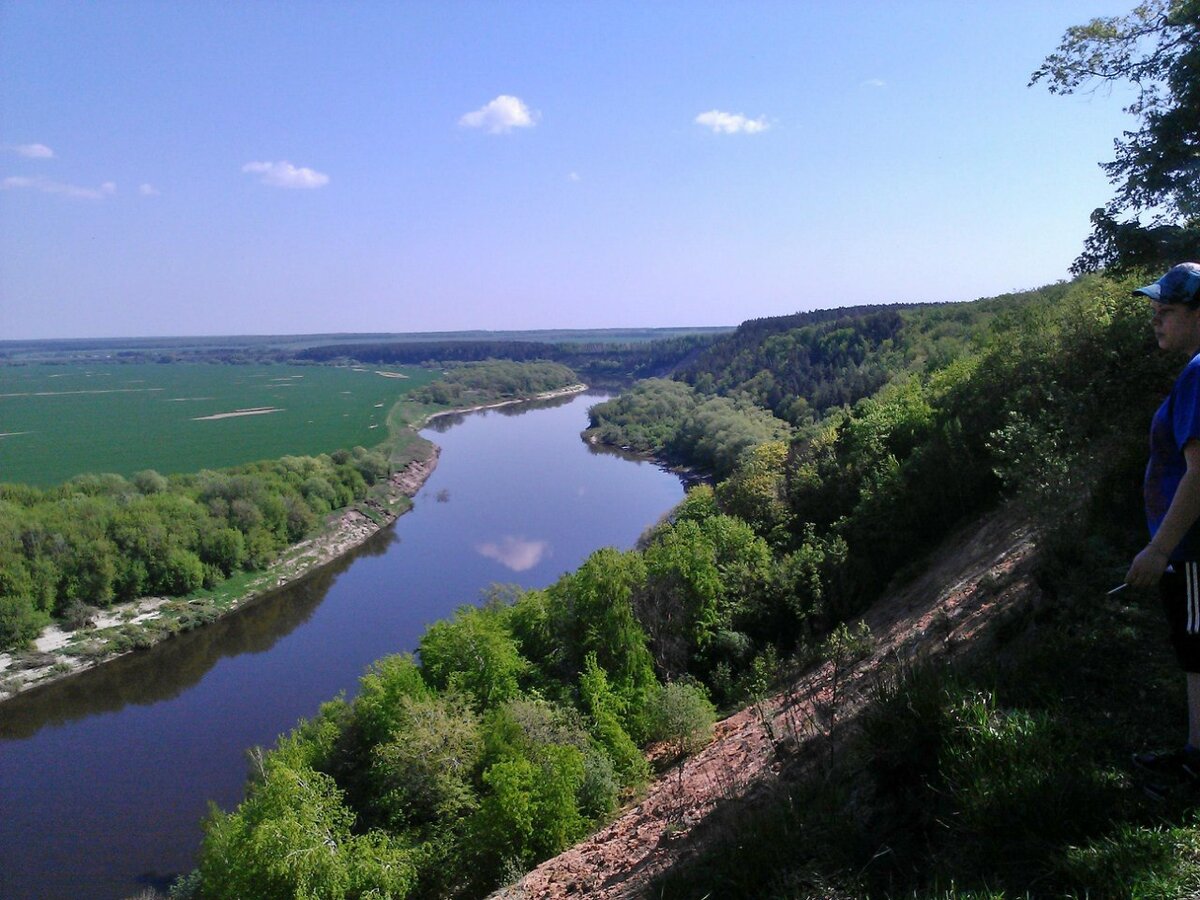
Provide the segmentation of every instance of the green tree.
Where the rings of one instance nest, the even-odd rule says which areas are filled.
[[[1077,272],[1150,266],[1161,267],[1194,256],[1200,243],[1200,0],[1143,0],[1127,16],[1097,18],[1068,30],[1059,46],[1033,75],[1030,84],[1044,81],[1051,93],[1066,94],[1118,81],[1134,85],[1134,98],[1125,110],[1137,119],[1137,126],[1115,140],[1115,159],[1100,165],[1117,189],[1114,198],[1092,214],[1092,232],[1071,271]],[[1146,225],[1139,217],[1149,215]]]
[[[787,503],[785,470],[788,456],[788,444],[782,441],[771,441],[756,446],[745,452],[731,476],[719,485],[717,494],[723,510],[749,523],[758,534],[777,546],[785,545],[789,541],[792,513]]]
[[[587,823],[580,806],[594,804],[594,784],[589,785],[587,758],[595,753],[578,712],[568,707],[541,700],[517,699],[495,707],[485,715],[483,727],[485,747],[481,805],[469,822],[465,851],[470,856],[477,889],[482,893],[494,886],[507,870],[522,869],[559,851],[583,835]]]
[[[631,722],[639,715],[648,692],[656,682],[651,655],[647,647],[647,636],[634,611],[634,596],[646,579],[646,569],[639,554],[604,548],[593,553],[576,572],[566,575],[548,589],[553,605],[553,630],[562,645],[567,668],[564,681],[573,682],[584,666],[586,654],[595,653],[599,664],[609,674],[613,688],[626,701],[624,725],[637,729]]]
[[[516,641],[505,620],[507,610],[498,606],[481,608],[465,606],[457,610],[452,620],[444,620],[433,624],[420,640],[419,647],[422,669],[431,685],[439,689],[457,688],[472,694],[480,710],[516,697],[519,692],[519,679],[527,672],[529,665],[519,652]]]
[[[623,784],[632,785],[643,781],[649,776],[649,768],[644,757],[622,724],[627,708],[625,701],[614,692],[609,684],[605,670],[598,664],[596,654],[588,653],[579,681],[580,704],[590,716],[592,734],[604,748]]]
[[[405,696],[400,698],[397,712],[400,722],[391,739],[373,747],[369,779],[375,804],[391,829],[442,824],[447,826],[476,809],[477,799],[470,780],[482,754],[483,744],[478,717],[471,708],[469,696],[450,694],[421,699]]]
[[[408,895],[417,880],[413,853],[380,832],[353,833],[354,814],[343,802],[341,793],[330,776],[305,766],[292,766],[268,755],[260,779],[251,785],[244,803],[231,815],[214,808],[205,824],[205,836],[199,869],[200,895],[211,898],[304,898],[308,900],[333,900],[368,896],[402,898]]]

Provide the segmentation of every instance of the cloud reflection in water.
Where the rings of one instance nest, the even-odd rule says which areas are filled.
[[[522,572],[531,569],[549,555],[550,547],[548,540],[528,540],[522,537],[506,535],[497,542],[486,542],[476,545],[476,550],[485,557],[496,561],[515,572]]]

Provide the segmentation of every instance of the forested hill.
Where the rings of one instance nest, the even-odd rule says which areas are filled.
[[[1060,303],[1070,285],[1060,283],[1033,290],[963,303],[844,307],[748,320],[680,366],[674,376],[704,393],[747,397],[795,426],[825,415],[832,408],[851,404],[872,394],[899,373],[920,369],[931,370],[950,361],[980,339],[996,316]]]
[[[751,323],[691,370],[712,377],[709,394],[664,378],[645,382],[592,412],[599,438],[668,442],[680,456],[707,457],[719,480],[698,487],[631,552],[604,549],[544,590],[500,591],[426,630],[417,655],[384,658],[364,676],[356,699],[331,701],[262,757],[239,808],[209,816],[200,865],[175,896],[480,897],[603,824],[648,778],[647,744],[666,764],[707,739],[714,710],[761,705],[772,684],[818,664],[843,665],[875,640],[859,621],[892,580],[917,572],[951,531],[1005,503],[1038,534],[1037,599],[1017,606],[1000,631],[1002,648],[975,670],[898,666],[880,675],[878,708],[861,732],[837,728],[837,708],[796,726],[814,733],[829,752],[797,762],[779,742],[778,805],[748,813],[728,835],[654,885],[653,896],[807,897],[1192,896],[1200,887],[1197,828],[1186,798],[1150,808],[1128,773],[1129,752],[1172,741],[1183,714],[1181,682],[1154,627],[1154,599],[1113,592],[1143,531],[1137,492],[1148,419],[1179,362],[1154,351],[1144,298],[1130,296],[1134,283],[1089,277],[1065,286],[957,306],[872,310]],[[794,427],[756,406],[748,386],[764,372],[833,382],[839,352],[844,370],[875,368],[887,382],[876,392]],[[786,340],[814,351],[774,357]]]

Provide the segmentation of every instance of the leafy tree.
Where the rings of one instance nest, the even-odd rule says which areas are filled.
[[[598,663],[609,675],[613,688],[625,701],[623,725],[636,731],[636,720],[644,705],[647,693],[656,683],[651,655],[647,647],[647,635],[634,612],[634,597],[646,580],[646,566],[638,553],[623,553],[612,548],[604,548],[593,553],[578,570],[563,577],[547,591],[552,601],[552,630],[563,647],[564,680],[572,682],[584,667],[586,654],[595,653]]]
[[[1030,84],[1044,80],[1051,93],[1064,94],[1115,82],[1130,82],[1136,92],[1126,111],[1138,119],[1137,127],[1115,140],[1115,159],[1100,165],[1117,189],[1115,197],[1092,214],[1092,232],[1072,269],[1076,274],[1103,268],[1160,267],[1194,256],[1200,244],[1200,0],[1144,0],[1126,16],[1097,18],[1068,30],[1059,46],[1033,75]],[[1144,226],[1139,216],[1150,216]]]
[[[432,696],[432,691],[426,683],[416,662],[411,654],[395,654],[378,659],[360,679],[360,692],[354,703],[354,727],[359,733],[364,744],[371,745],[380,744],[392,740],[399,731],[404,720],[403,700],[425,701]]]
[[[376,808],[382,811],[384,819],[392,829],[443,824],[447,827],[476,808],[477,799],[470,780],[482,755],[483,744],[478,717],[471,708],[469,697],[452,693],[421,699],[405,696],[400,698],[397,711],[399,721],[391,739],[372,748],[369,778]]]
[[[586,656],[584,668],[580,675],[579,686],[581,705],[590,716],[592,734],[605,750],[623,784],[630,785],[644,781],[649,775],[648,766],[644,757],[622,724],[628,704],[610,688],[605,670],[598,664],[596,655],[593,651]]]
[[[523,868],[564,848],[583,835],[587,823],[580,809],[581,796],[586,801],[589,790],[586,761],[592,746],[576,711],[544,701],[514,700],[490,710],[484,719],[485,759],[483,799],[471,822],[469,843],[475,853],[479,888],[492,888],[505,868]]]
[[[505,620],[507,610],[497,606],[482,608],[464,606],[457,610],[453,619],[440,621],[431,625],[418,643],[422,669],[429,683],[438,689],[457,688],[472,694],[478,708],[483,709],[516,697],[519,692],[519,679],[529,670],[529,664],[520,654],[516,641]]]
[[[199,868],[201,896],[215,898],[306,898],[310,900],[333,900],[371,896],[406,897],[417,881],[413,851],[398,845],[383,832],[353,833],[354,815],[342,802],[342,796],[332,778],[316,770],[267,757],[261,779],[251,785],[245,802],[231,815],[213,809],[205,825],[204,850]]]
[[[39,613],[30,597],[24,594],[0,593],[0,645],[9,647],[18,646],[37,637],[49,619],[44,613]]]
[[[786,500],[786,480],[785,471],[789,447],[784,441],[770,441],[752,448],[745,453],[731,476],[720,484],[718,495],[724,511],[741,519],[751,525],[758,534],[778,547],[788,543],[792,514]]]

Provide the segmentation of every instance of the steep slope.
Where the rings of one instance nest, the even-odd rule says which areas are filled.
[[[932,554],[919,577],[893,587],[862,617],[873,637],[870,654],[839,668],[830,660],[802,674],[789,688],[718,723],[711,745],[654,783],[642,801],[587,840],[538,866],[515,884],[492,895],[499,900],[583,897],[605,900],[638,896],[654,877],[697,851],[719,826],[720,813],[730,807],[752,804],[785,765],[811,765],[830,749],[830,730],[851,727],[855,711],[860,710],[874,675],[890,662],[923,659],[953,660],[987,650],[994,627],[1020,607],[1038,603],[1040,595],[1032,577],[1037,537],[1018,513],[1008,510],[990,515],[954,533]]]

